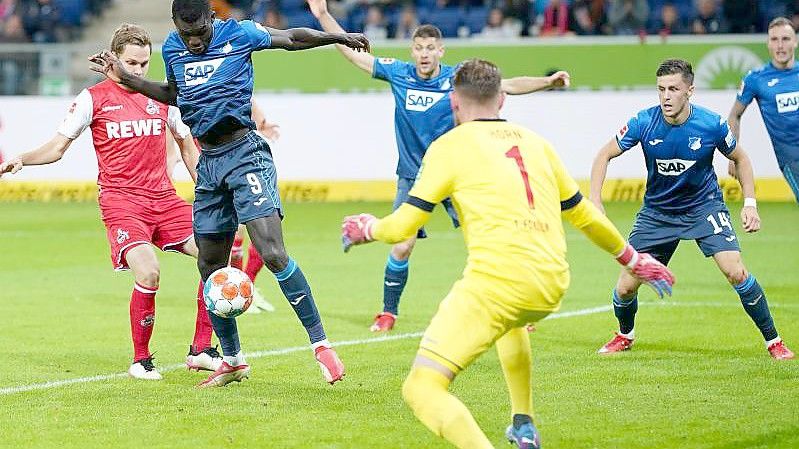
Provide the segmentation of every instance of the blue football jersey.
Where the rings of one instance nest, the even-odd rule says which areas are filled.
[[[799,160],[799,64],[790,69],[780,70],[769,63],[758,69],[750,71],[743,79],[737,98],[739,102],[745,105],[749,105],[753,99],[757,100],[762,117],[771,140],[780,169],[785,165]]]
[[[218,124],[236,121],[248,128],[255,129],[255,125],[251,118],[251,100],[254,82],[251,52],[268,48],[271,44],[271,36],[263,26],[251,21],[215,20],[213,24],[213,35],[211,43],[205,53],[198,55],[190,53],[176,31],[171,32],[164,43],[162,50],[168,80],[176,82],[178,87],[177,104],[181,111],[183,121],[189,126],[195,136],[203,136]]]
[[[395,101],[395,132],[399,155],[396,175],[406,178],[415,178],[426,150],[433,141],[454,127],[454,118],[451,108],[449,95],[452,90],[451,79],[456,68],[442,64],[439,75],[428,80],[418,78],[414,64],[389,58],[379,58],[375,60],[372,77],[389,82]]]
[[[725,120],[710,110],[691,104],[691,113],[687,121],[680,125],[672,125],[666,122],[659,106],[643,110],[629,120],[616,136],[620,148],[625,152],[640,143],[643,150],[648,172],[644,205],[666,213],[677,214],[724,202],[713,166],[715,149],[726,155],[733,153],[737,143]]]

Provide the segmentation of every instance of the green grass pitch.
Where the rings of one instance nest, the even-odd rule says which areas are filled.
[[[96,204],[0,204],[0,295],[3,311],[2,340],[4,352],[0,372],[0,448],[441,448],[450,447],[423,427],[401,401],[400,386],[413,358],[418,336],[464,265],[465,253],[460,233],[448,227],[444,214],[437,210],[429,227],[431,238],[418,244],[393,341],[373,341],[368,326],[380,307],[382,273],[388,247],[378,243],[342,254],[339,241],[340,217],[355,212],[387,213],[389,204],[288,204],[285,224],[286,244],[309,278],[330,339],[353,342],[338,349],[348,371],[346,380],[331,387],[325,384],[309,349],[281,350],[306,346],[306,335],[267,271],[256,284],[278,309],[275,313],[243,316],[238,322],[245,352],[263,352],[249,360],[253,368],[251,379],[224,388],[199,391],[193,386],[205,376],[180,369],[193,331],[197,274],[193,260],[179,254],[161,254],[162,281],[157,300],[157,323],[152,343],[157,366],[169,368],[161,382],[135,381],[122,376],[130,362],[128,302],[133,281],[129,273],[113,273]],[[694,243],[684,242],[671,264],[678,278],[673,299],[659,302],[650,291],[642,292],[635,348],[614,357],[600,357],[594,352],[611,337],[616,323],[610,310],[543,321],[533,335],[535,418],[546,448],[708,448],[799,448],[799,362],[775,362],[768,357],[759,334],[742,309],[736,295],[710,260],[705,260]],[[787,204],[762,204],[763,231],[745,236],[735,219],[747,265],[764,287],[782,337],[799,350],[799,209]],[[509,420],[509,403],[495,352],[489,351],[455,381],[453,391],[465,402],[496,447],[506,447],[502,433]],[[618,269],[614,261],[566,225],[573,284],[563,302],[563,313],[607,306]],[[608,214],[626,233],[637,208],[632,204],[609,204]],[[25,386],[76,379],[84,381],[25,391]],[[733,204],[731,212],[736,218],[741,205]]]

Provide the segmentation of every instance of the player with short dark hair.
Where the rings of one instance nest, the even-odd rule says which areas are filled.
[[[189,129],[182,123],[179,109],[148,98],[119,83],[106,80],[84,90],[77,96],[63,122],[52,139],[37,149],[23,154],[0,165],[0,174],[19,171],[24,165],[42,165],[57,162],[85,129],[90,128],[99,165],[98,198],[102,219],[106,227],[113,265],[116,270],[132,270],[135,281],[130,303],[130,319],[134,353],[133,362],[128,370],[129,376],[140,379],[157,380],[162,377],[155,367],[149,345],[155,322],[155,299],[160,281],[160,267],[152,245],[166,251],[177,251],[197,258],[197,248],[193,238],[191,206],[178,197],[167,172],[166,149],[167,128],[177,142],[184,162],[191,176],[195,181],[198,152]],[[112,51],[131,76],[143,78],[149,68],[151,45],[149,34],[137,25],[123,24],[115,31],[111,44]],[[216,349],[210,346],[212,330],[202,293],[202,281],[198,289],[195,335],[187,357],[187,367],[215,371],[223,363]]]
[[[505,96],[500,90],[501,76],[496,66],[487,61],[469,59],[454,72],[451,103],[458,126],[433,142],[425,155],[418,179],[405,202],[390,215],[379,220],[368,213],[345,218],[342,233],[344,249],[375,240],[391,243],[405,240],[427,221],[436,204],[450,196],[462,220],[468,255],[463,277],[454,284],[425,331],[412,368],[402,387],[403,397],[415,414],[430,430],[460,448],[493,448],[465,405],[447,390],[456,376],[492,346],[496,346],[511,399],[512,423],[506,430],[507,439],[522,448],[540,448],[540,439],[532,419],[531,350],[526,324],[539,321],[558,309],[570,281],[562,216],[587,235],[593,243],[610,253],[638,279],[654,287],[661,294],[670,293],[674,280],[667,268],[646,254],[640,254],[627,244],[611,222],[580,194],[579,189],[550,144],[532,131],[498,118]]]
[[[413,185],[423,157],[428,147],[434,140],[453,128],[454,122],[449,97],[452,87],[451,79],[456,67],[440,63],[445,51],[441,32],[435,25],[425,24],[416,28],[412,35],[411,50],[412,62],[399,61],[392,58],[376,58],[371,54],[353,51],[343,46],[337,46],[343,56],[360,69],[374,78],[389,82],[395,101],[395,134],[398,151],[397,188],[393,209],[398,208],[407,198],[408,193]],[[383,332],[392,330],[398,316],[400,299],[408,279],[410,257],[417,239],[426,237],[425,229],[420,229],[415,236],[392,246],[384,272],[383,289],[383,311],[376,316],[370,330],[377,332]],[[502,90],[509,94],[523,94],[556,87],[569,86],[569,75],[565,72],[558,72],[548,77],[520,77],[502,80]],[[326,31],[339,32],[345,31],[328,12],[326,0],[308,0],[312,12]],[[457,228],[458,217],[449,200],[445,199],[443,205]]]
[[[796,31],[791,21],[783,17],[778,17],[771,21],[768,28],[768,48],[771,58],[769,62],[760,68],[750,71],[743,79],[735,102],[728,117],[730,127],[739,139],[741,117],[753,99],[757,100],[762,117],[773,146],[778,165],[799,204],[799,68],[796,64],[795,52],[797,47]],[[735,164],[730,162],[730,175],[737,176]]]
[[[629,240],[637,250],[650,253],[666,266],[681,240],[695,240],[705,257],[712,257],[740,298],[743,307],[763,335],[768,352],[776,359],[791,359],[793,354],[780,339],[772,318],[764,292],[755,278],[744,266],[737,238],[714,171],[712,162],[716,151],[736,163],[745,200],[740,214],[745,232],[756,232],[761,228],[756,206],[752,164],[727,124],[718,114],[690,102],[694,89],[692,67],[687,61],[671,58],[661,63],[656,73],[660,104],[636,113],[599,152],[594,161],[591,174],[591,198],[598,207],[602,208],[601,192],[610,160],[640,144],[643,150],[648,174],[643,208],[637,214]],[[611,354],[630,349],[634,340],[634,321],[638,306],[637,295],[641,282],[623,271],[612,294],[612,304],[620,326],[616,336],[599,350],[599,354]]]
[[[216,20],[207,0],[174,0],[172,4],[174,30],[167,38],[162,49],[167,75],[167,83],[158,83],[131,76],[111,53],[103,52],[94,56],[94,69],[154,99],[179,106],[185,123],[189,125],[202,146],[194,204],[194,230],[199,250],[198,267],[204,281],[217,269],[226,266],[238,224],[245,224],[251,239],[268,268],[275,276],[284,294],[308,333],[312,349],[327,381],[333,383],[344,377],[344,367],[328,340],[308,282],[298,264],[288,255],[284,246],[281,221],[283,214],[271,152],[267,142],[254,131],[256,127],[251,118],[251,102],[253,87],[252,52],[268,49],[302,50],[330,44],[342,44],[357,50],[369,50],[368,40],[361,34],[330,34],[306,28],[282,30],[268,28],[249,20]],[[211,318],[222,348],[224,363],[200,387],[219,386],[248,377],[250,370],[241,351],[235,319],[220,318],[212,314]]]

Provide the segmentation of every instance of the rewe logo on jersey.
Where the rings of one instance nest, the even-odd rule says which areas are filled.
[[[148,119],[129,121],[123,121],[118,123],[114,122],[106,122],[106,128],[108,139],[117,138],[128,138],[146,136],[161,135],[163,132],[163,121],[159,118],[155,119]]]
[[[432,92],[409,89],[406,94],[406,108],[407,110],[423,112],[428,110],[445,96],[446,94],[438,92]]]
[[[184,78],[186,86],[191,86],[200,85],[208,82],[213,75],[222,64],[226,58],[223,57],[211,60],[189,63],[186,64],[184,68]]]
[[[679,159],[656,159],[656,164],[658,172],[662,175],[669,176],[679,176],[695,164],[696,161],[683,160]]]
[[[794,112],[799,110],[799,91],[798,91],[775,95],[777,105],[778,111],[780,113]]]

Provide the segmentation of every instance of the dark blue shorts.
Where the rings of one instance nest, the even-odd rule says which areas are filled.
[[[732,225],[729,211],[723,203],[714,205],[681,215],[666,214],[644,206],[638,213],[629,238],[629,242],[636,250],[650,254],[664,264],[668,263],[681,240],[695,240],[702,252],[707,257],[723,251],[740,251],[738,240]]]
[[[197,168],[198,177],[193,206],[194,221],[193,225],[195,234],[234,233],[239,224],[278,213],[282,218],[282,210],[276,178],[276,171],[269,146],[263,138],[251,131],[242,138],[219,147],[202,151]]]
[[[782,169],[783,174],[793,193],[798,204],[799,202],[799,161],[794,161],[783,166]]]
[[[408,199],[410,191],[416,179],[399,177],[397,183],[397,191],[393,205],[393,210],[397,209]],[[459,221],[457,213],[450,199],[449,198],[442,200],[442,204],[450,217],[455,228],[459,228]],[[423,239],[427,237],[426,231],[422,228],[420,228],[417,233],[417,238]]]

